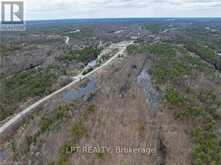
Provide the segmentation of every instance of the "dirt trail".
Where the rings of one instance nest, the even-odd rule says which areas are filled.
[[[100,165],[145,165],[170,165],[174,164],[185,165],[191,165],[191,154],[189,137],[186,133],[187,128],[184,124],[175,120],[171,111],[165,111],[159,106],[158,94],[155,90],[155,86],[149,82],[151,77],[147,76],[149,72],[150,61],[143,56],[127,56],[123,58],[115,58],[126,49],[123,45],[121,50],[105,64],[106,68],[95,70],[93,75],[89,77],[86,75],[87,79],[76,85],[69,88],[50,100],[42,104],[40,112],[33,116],[24,127],[20,127],[11,138],[16,140],[17,149],[15,153],[19,161],[25,161],[30,160],[37,165],[46,164],[43,162],[57,162],[60,157],[59,150],[67,144],[73,145],[70,141],[70,134],[73,127],[79,120],[84,129],[85,135],[76,140],[76,145],[82,148],[86,146],[101,146],[109,148],[102,154],[90,154],[82,152],[77,152],[70,155],[66,158],[69,164]],[[33,137],[37,134],[42,122],[42,117],[47,116],[53,118],[53,114],[60,105],[68,105],[71,117],[58,125],[46,133],[40,132],[40,136],[36,137],[36,144],[30,145],[29,137]],[[89,83],[88,79],[95,76],[96,84],[96,89],[92,94],[76,99],[73,97],[64,100],[65,93],[77,90],[81,87],[86,88],[85,84]],[[3,152],[10,157],[5,158],[9,161],[13,159],[9,156],[11,152],[6,143],[2,145]],[[136,152],[136,151],[128,153],[128,149],[139,149],[143,151]],[[88,111],[91,106],[95,106],[93,110]]]
[[[69,46],[70,37],[69,36],[65,36],[65,44]]]
[[[118,52],[102,65],[99,67],[98,67],[92,71],[87,74],[82,76],[83,75],[78,76],[81,78],[75,80],[66,86],[58,90],[44,98],[31,105],[17,114],[8,121],[1,126],[0,129],[0,135],[2,134],[11,126],[15,124],[20,120],[25,117],[25,116],[33,111],[33,110],[44,102],[56,95],[65,90],[76,84],[82,80],[88,77],[93,74],[99,70],[101,70],[106,66],[110,64],[111,62],[125,51],[127,47],[128,46],[134,42],[130,41],[126,41],[124,42],[123,42],[111,45],[112,48],[118,48],[119,50]],[[110,49],[110,48],[111,47],[107,48]]]

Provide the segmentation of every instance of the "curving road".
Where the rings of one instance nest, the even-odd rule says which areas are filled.
[[[0,135],[2,134],[9,128],[15,124],[24,117],[28,114],[32,112],[34,109],[47,100],[58,94],[63,91],[67,89],[84,79],[88,77],[99,70],[103,69],[105,66],[109,64],[120,55],[123,54],[127,47],[131,44],[133,44],[133,41],[124,41],[126,42],[115,43],[117,44],[112,44],[109,48],[109,49],[114,48],[118,48],[119,50],[118,52],[102,65],[101,66],[96,68],[92,71],[85,75],[79,75],[77,76],[78,78],[66,86],[58,90],[44,98],[31,105],[19,113],[17,114],[8,121],[1,126],[0,129]]]
[[[69,46],[70,37],[69,36],[65,36],[65,44]]]

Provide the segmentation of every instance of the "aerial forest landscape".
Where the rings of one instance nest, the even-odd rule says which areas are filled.
[[[39,0],[39,8],[42,7],[39,17],[34,15],[38,12],[36,5],[31,7],[37,10],[32,12],[25,8],[24,13],[31,13],[25,23],[13,26],[25,26],[24,30],[11,30],[5,31],[0,25],[0,165],[132,165],[221,165],[221,16],[217,10],[221,11],[221,3],[215,0],[210,2],[200,2],[180,0],[156,1],[132,0],[127,2],[123,0],[107,2],[106,0],[94,0],[94,2],[73,0],[62,1],[57,0],[61,3],[46,1],[47,11]],[[162,15],[156,15],[154,11],[145,11],[161,3]],[[75,18],[67,7],[74,3],[79,17]],[[214,8],[203,9],[205,3],[212,4]],[[172,11],[166,11],[170,5],[177,8]],[[49,12],[51,6],[55,7],[55,3],[59,8]],[[201,10],[195,8],[195,3],[200,4]],[[184,13],[186,4],[190,13]],[[148,1],[152,6],[145,6]],[[133,13],[135,7],[138,11]]]

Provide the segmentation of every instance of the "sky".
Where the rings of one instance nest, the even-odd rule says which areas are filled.
[[[148,17],[221,17],[221,0],[24,0],[25,16],[25,20],[33,20],[56,19],[89,18],[109,18]]]

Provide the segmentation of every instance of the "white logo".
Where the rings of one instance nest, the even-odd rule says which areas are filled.
[[[2,19],[1,23],[4,24],[23,24],[24,22],[24,11],[23,2],[21,1],[3,1],[1,4],[1,15]]]

